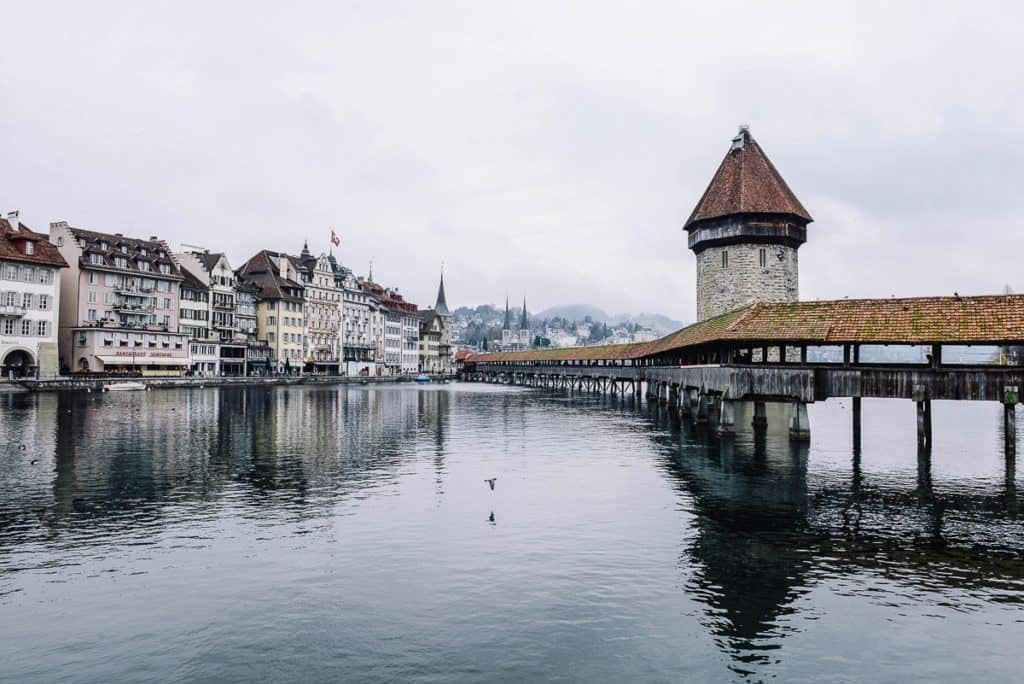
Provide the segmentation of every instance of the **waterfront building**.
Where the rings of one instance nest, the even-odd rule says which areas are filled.
[[[306,243],[298,260],[303,283],[307,321],[307,347],[305,351],[305,371],[313,373],[336,375],[341,374],[343,354],[342,313],[344,302],[344,287],[339,284],[336,277],[337,264],[333,257],[322,253],[317,257],[312,256]]]
[[[453,326],[452,315],[447,305],[442,273],[435,307],[421,312],[419,350],[421,372],[447,374],[452,372],[453,364],[452,354],[453,336]]]
[[[349,269],[342,266],[336,266],[336,278],[343,290],[342,325],[342,345],[346,375],[356,376],[373,376],[377,374],[376,366],[375,345],[371,321],[371,295],[361,288],[358,280]]]
[[[75,372],[139,372],[145,375],[178,375],[187,369],[190,363],[188,335],[179,330],[180,285],[184,278],[166,243],[157,237],[138,238],[75,228],[61,221],[50,224],[50,238],[69,266],[61,271],[58,345],[61,365]]]
[[[238,271],[239,277],[258,291],[257,314],[257,337],[270,348],[270,368],[277,373],[299,374],[303,365],[306,333],[304,287],[297,260],[286,254],[266,250],[262,250],[247,261]]]
[[[19,212],[9,212],[7,219],[0,218],[0,369],[4,378],[34,375],[56,375],[60,371],[57,346],[59,301],[59,271],[67,267],[67,263],[45,234],[36,233],[20,222]]]
[[[440,349],[444,325],[444,321],[436,310],[427,309],[421,312],[419,343],[419,371],[423,373],[436,374],[443,372],[440,357]]]
[[[179,310],[179,330],[188,336],[190,361],[189,372],[194,375],[207,376],[219,375],[219,348],[211,336],[210,323],[210,288],[207,281],[186,268],[181,268],[183,279],[180,285]]]
[[[237,278],[224,253],[211,252],[203,247],[192,245],[181,245],[181,252],[174,254],[182,268],[196,275],[209,286],[209,306],[210,340],[216,347],[218,358],[216,375],[240,376],[245,374],[246,354],[246,342],[239,333],[236,321],[236,296]]]
[[[684,226],[688,234],[689,248],[695,252],[697,263],[697,321],[703,321],[754,302],[793,302],[798,300],[798,249],[806,240],[806,226],[813,220],[744,125],[733,140],[728,152]]]
[[[252,376],[266,376],[270,371],[272,353],[269,345],[258,338],[257,311],[259,300],[259,291],[253,284],[245,282],[236,275],[235,296],[236,305],[235,319],[238,330],[238,337],[245,342],[245,375]]]

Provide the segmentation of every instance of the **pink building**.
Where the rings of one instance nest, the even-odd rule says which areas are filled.
[[[73,372],[140,372],[145,375],[177,375],[189,367],[189,336],[179,331],[179,307],[180,285],[184,278],[167,245],[155,236],[143,239],[73,228],[64,221],[50,224],[50,238],[70,266],[61,270],[58,348],[62,367]]]

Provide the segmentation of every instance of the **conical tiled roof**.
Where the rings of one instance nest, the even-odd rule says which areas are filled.
[[[809,224],[813,219],[788,186],[746,127],[741,127],[738,135],[733,139],[731,147],[686,223],[684,227],[688,230],[695,222],[739,214],[789,214]]]

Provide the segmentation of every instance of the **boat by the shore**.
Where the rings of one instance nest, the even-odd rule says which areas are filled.
[[[124,382],[113,383],[105,386],[105,391],[137,391],[146,390],[147,386],[141,382],[128,381]]]
[[[428,375],[424,374],[420,374],[415,377],[415,382],[422,384],[428,383],[432,380]]]

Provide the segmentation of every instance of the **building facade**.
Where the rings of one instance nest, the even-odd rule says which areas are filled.
[[[50,224],[50,238],[69,266],[61,272],[58,347],[62,366],[73,372],[140,373],[144,375],[180,375],[189,368],[189,336],[179,331],[180,285],[184,278],[166,243],[154,235],[146,239],[74,228],[62,221]]]
[[[344,287],[339,284],[336,277],[337,264],[328,254],[322,254],[314,258],[305,244],[299,260],[302,272],[307,320],[307,342],[305,371],[314,373],[335,375],[342,374],[343,354],[343,333],[342,316],[344,304]]]
[[[344,295],[342,314],[343,348],[346,374],[354,376],[372,376],[377,375],[376,346],[373,334],[372,318],[379,307],[375,301],[371,303],[372,295],[362,289],[358,281],[350,271],[343,267],[338,267],[337,276],[340,280]]]
[[[685,225],[689,244],[697,258],[697,321],[717,316],[753,302],[790,302],[799,300],[798,248],[806,241],[806,227],[813,220],[745,127],[734,138],[727,154]]]
[[[9,212],[7,219],[0,218],[0,372],[3,378],[57,375],[60,369],[57,346],[59,303],[59,273],[68,264],[46,235],[34,232],[21,223],[18,212]]]
[[[270,348],[270,370],[274,373],[299,374],[303,366],[306,333],[304,287],[298,267],[294,259],[285,254],[263,249],[247,261],[238,271],[239,277],[257,290],[259,299],[256,314],[258,339]]]

